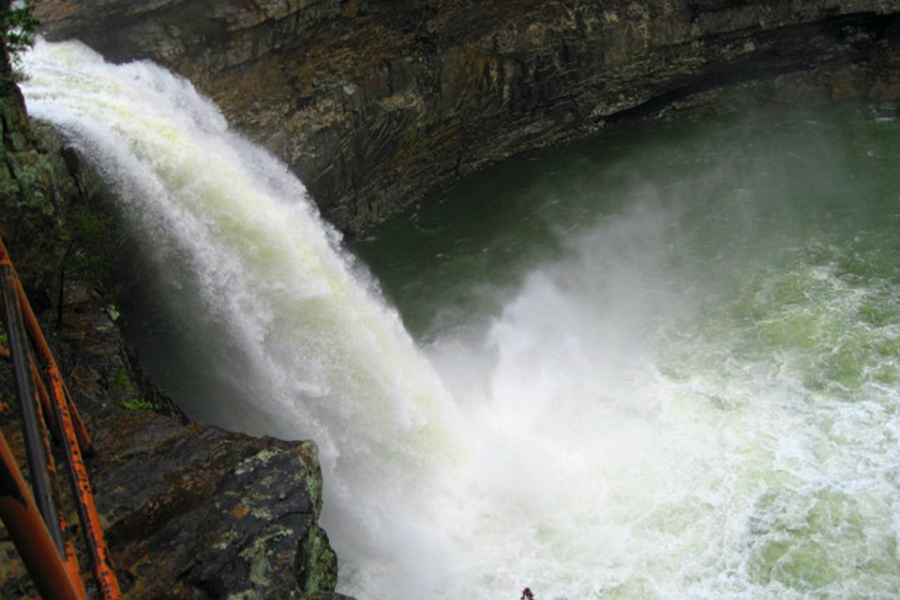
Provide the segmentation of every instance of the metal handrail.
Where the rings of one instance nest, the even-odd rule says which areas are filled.
[[[47,525],[48,530],[61,555],[66,551],[61,532],[56,518],[57,512],[50,481],[49,459],[37,413],[38,408],[35,402],[35,391],[32,387],[32,375],[29,368],[27,341],[21,315],[13,289],[12,280],[15,276],[9,264],[0,264],[0,290],[3,296],[4,311],[3,315],[8,336],[15,383],[23,424],[23,432],[27,452],[28,466],[36,504]]]
[[[73,582],[69,571],[64,563],[28,488],[24,480],[4,435],[0,431],[0,516],[32,578],[42,597],[46,600],[86,600],[86,596],[79,592],[80,587]]]
[[[65,545],[62,535],[64,520],[59,523],[50,488],[48,471],[54,468],[46,448],[50,444],[40,433],[47,430],[39,424],[38,406],[49,404],[50,420],[65,455],[68,473],[79,516],[93,563],[95,575],[103,600],[121,600],[121,592],[110,558],[83,460],[82,447],[90,448],[92,443],[65,386],[58,366],[35,316],[4,244],[0,238],[0,288],[2,292],[10,344],[10,358],[13,362],[33,483],[42,511],[31,510],[27,500],[35,501],[26,488],[11,453],[4,457],[4,465],[0,473],[2,489],[0,516],[9,529],[19,529],[14,539],[23,557],[29,555],[26,565],[45,600],[86,600],[86,593],[78,575],[78,568],[72,545]],[[23,318],[42,362],[43,370],[49,382],[49,393],[29,352],[23,322]],[[50,584],[42,584],[47,579],[60,579]],[[36,389],[32,389],[29,377],[33,377]]]

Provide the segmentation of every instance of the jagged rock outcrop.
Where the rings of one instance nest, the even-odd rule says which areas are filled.
[[[161,598],[198,599],[231,597],[246,600],[305,598],[315,592],[334,589],[337,573],[336,558],[319,523],[322,481],[315,444],[283,442],[269,438],[255,438],[195,424],[184,426],[148,411],[130,411],[109,424],[116,438],[104,440],[103,453],[116,457],[96,465],[94,476],[99,508],[106,518],[108,540],[120,568],[118,572],[129,598]]]
[[[336,558],[319,524],[322,480],[314,444],[252,437],[188,422],[179,411],[144,379],[116,324],[115,296],[108,288],[119,250],[114,227],[103,208],[102,192],[74,152],[48,127],[30,123],[0,43],[0,229],[61,364],[64,376],[94,439],[96,451],[87,464],[110,549],[126,599],[133,600],[231,598],[245,600],[302,600],[315,593],[332,594],[336,581]],[[28,575],[0,524],[0,596],[9,600],[35,596]],[[23,450],[17,410],[0,411],[0,427],[19,454]],[[10,365],[0,362],[0,402],[15,406]]]
[[[232,123],[285,160],[303,179],[329,219],[346,231],[356,233],[469,172],[523,150],[566,141],[598,131],[617,120],[688,109],[721,110],[738,108],[748,97],[808,102],[811,98],[891,101],[900,99],[899,2],[887,0],[584,0],[496,0],[488,3],[453,0],[159,0],[136,3],[125,0],[37,0],[51,39],[79,38],[111,59],[151,58],[182,73],[218,102]]]

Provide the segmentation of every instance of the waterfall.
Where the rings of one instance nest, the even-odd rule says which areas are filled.
[[[699,149],[659,152],[630,168],[626,151],[611,168],[581,157],[579,165],[603,173],[600,182],[560,169],[532,213],[516,205],[522,221],[502,226],[524,238],[556,240],[508,281],[492,270],[491,255],[531,257],[520,240],[499,247],[477,237],[487,221],[469,222],[441,246],[439,228],[419,227],[424,267],[412,273],[404,301],[429,302],[427,335],[418,348],[368,272],[341,248],[337,234],[319,218],[302,184],[271,155],[230,130],[218,109],[185,81],[146,61],[112,66],[81,44],[40,44],[25,59],[31,78],[23,87],[30,113],[59,127],[108,183],[137,250],[144,316],[134,333],[154,376],[197,418],[235,429],[318,442],[325,480],[326,525],[341,558],[341,590],[365,600],[515,600],[529,586],[539,599],[741,599],[900,598],[900,481],[897,476],[900,384],[900,247],[896,242],[896,121],[885,121],[859,140],[811,121],[800,126],[820,137],[780,146],[731,130]],[[869,172],[881,183],[862,185]]]
[[[443,463],[452,464],[463,451],[451,400],[427,360],[419,353],[398,318],[340,249],[338,235],[321,220],[303,185],[279,161],[230,130],[219,110],[188,82],[147,61],[114,67],[84,45],[39,43],[26,59],[30,78],[23,87],[31,116],[53,123],[93,165],[116,194],[120,212],[139,245],[151,291],[166,299],[166,314],[189,347],[182,358],[187,371],[195,361],[205,363],[208,388],[199,390],[184,406],[190,415],[231,428],[293,439],[314,439],[320,447],[329,511],[358,543],[377,545],[383,516],[380,503],[428,484]],[[359,501],[381,487],[392,491],[373,502]]]

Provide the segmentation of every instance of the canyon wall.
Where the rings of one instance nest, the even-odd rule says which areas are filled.
[[[685,110],[721,112],[775,97],[787,103],[838,100],[894,101],[900,98],[899,2],[884,0],[563,0],[495,0],[487,3],[453,0],[151,0],[37,0],[49,39],[78,38],[115,61],[148,57],[183,74],[220,105],[231,123],[287,162],[302,178],[328,218],[347,233],[357,233],[466,174],[518,152],[590,135],[615,122],[634,117],[655,117]]]

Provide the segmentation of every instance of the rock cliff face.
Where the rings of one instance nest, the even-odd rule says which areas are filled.
[[[566,141],[601,130],[616,120],[687,110],[726,110],[749,98],[794,101],[857,99],[886,102],[900,99],[899,2],[887,0],[495,0],[487,3],[456,0],[157,0],[136,3],[126,0],[37,0],[51,39],[78,38],[115,61],[148,57],[181,72],[219,103],[232,123],[285,160],[303,179],[329,219],[347,232],[358,232],[469,172],[523,150]]]
[[[317,593],[331,594],[336,582],[336,558],[318,521],[321,508],[321,475],[314,444],[250,437],[188,422],[170,402],[145,382],[116,324],[110,282],[118,250],[111,219],[103,210],[103,194],[78,159],[50,128],[29,122],[19,89],[12,84],[5,51],[0,43],[0,230],[60,361],[66,382],[87,422],[97,451],[87,464],[122,589],[129,600],[238,598],[242,600],[303,599]],[[29,579],[0,523],[0,597],[10,600],[36,596]],[[21,453],[20,422],[15,409],[0,410],[0,427],[15,449]],[[0,402],[15,408],[10,365],[0,361]]]
[[[249,437],[195,424],[185,426],[148,411],[129,411],[108,424],[117,435],[104,440],[103,453],[116,458],[98,464],[93,478],[99,492],[98,505],[106,519],[108,539],[118,565],[120,579],[130,598],[208,599],[229,597],[250,600],[304,599],[316,592],[335,589],[337,570],[336,558],[319,523],[322,482],[315,445]]]

